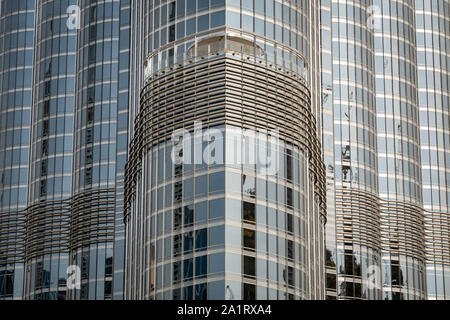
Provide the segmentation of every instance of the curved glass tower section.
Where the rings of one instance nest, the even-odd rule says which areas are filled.
[[[123,220],[124,174],[128,148],[128,112],[130,85],[129,81],[131,1],[108,0],[94,1],[60,0],[13,1],[5,0],[1,2],[0,23],[0,70],[1,74],[0,117],[0,299],[60,300],[67,299],[123,299],[125,234]],[[73,282],[80,277],[80,283]]]
[[[418,95],[421,151],[423,195],[423,201],[425,212],[425,231],[427,287],[428,299],[450,299],[450,243],[449,238],[450,210],[449,169],[450,159],[449,146],[450,140],[449,117],[450,94],[449,75],[450,53],[450,1],[446,0],[433,1],[415,0],[418,80]]]
[[[119,36],[119,21],[120,1],[92,1],[80,0],[81,17],[78,43],[77,68],[78,75],[76,108],[74,157],[75,157],[73,194],[74,198],[72,203],[70,257],[72,264],[81,266],[81,289],[73,292],[73,299],[112,299],[113,254],[115,214],[117,127]]]
[[[87,299],[92,300],[123,299],[124,263],[123,190],[124,172],[127,153],[128,123],[129,83],[130,22],[131,6],[130,1],[97,1],[83,0],[78,2],[80,9],[80,28],[78,34],[77,57],[77,81],[74,129],[75,133],[74,152],[74,171],[71,208],[70,243],[70,263],[81,268],[81,288],[71,292],[71,299]]]
[[[75,96],[75,74],[76,30],[68,30],[65,22],[67,18],[65,8],[60,6],[61,1],[38,1],[36,9],[36,25],[34,87],[32,122],[30,173],[30,187],[27,217],[26,261],[27,265],[24,297],[28,299],[66,299],[66,272],[68,264],[69,227],[72,171],[73,125],[73,115]]]
[[[34,1],[11,1],[1,1],[0,7],[0,141],[0,299],[21,299],[23,292],[23,287],[25,252],[26,214],[29,170],[28,166],[30,146],[33,64],[34,42],[34,13],[35,5]]]
[[[449,1],[406,0],[386,1],[325,1],[321,1],[322,104],[324,156],[327,170],[327,195],[328,221],[326,243],[327,298],[405,300],[446,299],[450,280],[448,270],[448,182],[446,176],[446,144],[449,136],[448,123],[448,15]],[[325,125],[334,117],[334,129]]]
[[[328,60],[332,54],[332,64],[322,71],[322,101],[323,117],[329,121],[333,118],[334,128],[324,128],[325,159],[327,163],[328,193],[333,194],[327,199],[335,203],[329,207],[335,225],[335,230],[327,235],[328,288],[331,299],[335,289],[339,299],[379,299],[381,291],[381,279],[369,276],[380,269],[381,258],[380,207],[378,196],[377,169],[375,87],[374,47],[372,26],[368,22],[371,16],[371,1],[322,1],[322,17],[331,27],[331,35],[322,38],[322,48]],[[335,285],[333,274],[334,265],[337,270],[337,279]],[[325,43],[331,38],[331,43]]]
[[[381,202],[382,258],[383,300],[414,300],[426,298],[424,259],[424,222],[422,205],[420,163],[419,146],[420,148],[417,95],[414,8],[414,1],[394,1],[390,2],[375,0],[374,5],[382,16],[375,27],[375,48],[376,88],[379,188]]]
[[[127,236],[126,299],[320,299],[324,298],[323,235],[325,221],[325,174],[317,131],[315,97],[310,90],[311,69],[310,52],[317,28],[310,22],[318,7],[316,1],[255,1],[185,0],[179,1],[147,1],[136,4],[136,8],[144,8],[141,47],[136,44],[135,59],[144,72],[135,76],[142,87],[140,105],[134,105],[134,128],[130,146],[125,189]]]

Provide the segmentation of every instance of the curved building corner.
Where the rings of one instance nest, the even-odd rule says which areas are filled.
[[[135,114],[125,181],[125,221],[127,228],[126,299],[214,299],[323,299],[325,295],[324,244],[324,227],[326,222],[325,173],[316,122],[315,97],[310,90],[311,69],[310,54],[311,33],[310,17],[317,3],[303,2],[282,3],[274,1],[243,1],[199,1],[197,6],[181,6],[182,2],[152,6],[144,3],[144,20],[152,23],[135,51],[137,64],[136,81],[142,83],[141,96],[133,110]]]

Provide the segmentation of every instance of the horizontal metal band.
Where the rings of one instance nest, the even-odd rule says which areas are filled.
[[[70,240],[70,246],[71,250],[95,243],[107,242],[114,241],[115,221],[116,197],[115,189],[95,189],[72,196],[71,207]]]
[[[428,263],[444,264],[450,267],[450,212],[434,212],[424,211],[425,217],[425,236],[426,244],[425,250],[426,258]]]
[[[321,204],[321,214],[326,218],[325,185],[325,167],[322,160],[321,146],[316,131],[316,121],[311,109],[310,93],[303,80],[294,74],[280,67],[275,70],[259,64],[251,59],[236,55],[219,55],[204,61],[180,66],[169,72],[158,74],[148,79],[141,93],[141,109],[135,120],[134,135],[129,147],[129,160],[126,166],[125,195],[125,221],[130,209],[131,203],[135,195],[137,179],[142,169],[142,157],[148,148],[169,140],[173,132],[178,129],[194,130],[194,121],[201,121],[205,127],[228,125],[246,129],[258,130],[277,130],[281,139],[304,150],[309,160],[310,170],[315,186],[314,191]]]
[[[26,236],[25,257],[27,260],[36,257],[59,252],[68,252],[72,250],[95,243],[100,243],[109,242],[114,240],[114,231],[116,202],[115,189],[94,189],[75,195],[71,198],[62,200],[41,202],[29,207],[26,213]]]
[[[357,244],[371,248],[380,252],[381,248],[380,202],[377,196],[367,192],[348,188],[350,189],[336,189],[336,233],[337,241],[341,243],[346,243]]]
[[[0,264],[8,264],[18,262],[23,262],[25,255],[26,224],[26,210],[2,212],[0,214]]]
[[[422,261],[425,259],[425,238],[424,215],[422,208],[410,203],[399,201],[386,201],[382,200],[380,203],[381,221],[382,228],[381,238],[383,251],[388,251],[393,254],[404,255],[416,258]]]
[[[27,226],[26,249],[26,256],[27,260],[35,257],[69,250],[69,236],[70,200],[59,200],[57,201],[46,201],[29,207],[27,211]]]

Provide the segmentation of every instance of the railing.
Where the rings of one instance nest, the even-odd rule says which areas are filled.
[[[300,55],[292,50],[288,50],[274,46],[266,46],[272,50],[265,50],[255,42],[241,37],[226,34],[220,35],[217,34],[193,43],[187,50],[175,56],[175,52],[174,48],[168,48],[155,52],[146,59],[144,66],[144,77],[146,81],[156,74],[167,72],[175,68],[180,67],[222,55],[230,54],[241,57],[247,60],[251,59],[256,62],[272,68],[278,71],[283,71],[296,75],[305,82],[308,82],[308,69],[304,58]],[[288,55],[289,59],[284,58]]]

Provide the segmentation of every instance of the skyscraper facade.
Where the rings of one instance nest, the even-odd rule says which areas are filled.
[[[325,207],[325,175],[318,132],[320,128],[317,95],[319,59],[318,40],[319,1],[190,0],[172,1],[135,1],[137,23],[133,40],[135,87],[141,89],[140,101],[136,99],[130,111],[133,119],[126,176],[126,212],[127,238],[126,299],[324,299],[323,231],[326,220]]]
[[[31,123],[34,43],[34,28],[35,6],[34,1],[25,1],[21,2],[11,1],[2,1],[0,11],[0,48],[1,92],[0,165],[1,171],[0,212],[0,299],[11,298],[21,298],[23,294],[23,287],[25,252],[25,236],[29,165]]]
[[[326,1],[321,2],[322,58],[322,110],[324,124],[333,120],[333,128],[324,127],[323,138],[325,161],[327,168],[328,221],[335,224],[328,225],[326,237],[327,297],[331,299],[382,299],[391,300],[444,299],[449,290],[448,255],[449,230],[447,221],[449,213],[447,203],[449,181],[446,172],[446,145],[449,135],[448,100],[448,46],[449,42],[448,1]]]
[[[125,232],[123,222],[123,191],[124,171],[127,155],[129,88],[129,57],[131,1],[109,1],[73,0],[53,1],[41,0],[14,1],[1,1],[1,110],[1,158],[0,168],[2,176],[0,226],[1,245],[0,260],[0,299],[123,299]]]
[[[327,262],[328,296],[333,297],[348,298],[356,297],[370,299],[379,299],[381,290],[379,281],[370,287],[364,287],[364,276],[371,265],[379,266],[381,261],[380,230],[380,205],[377,186],[376,143],[376,118],[374,85],[375,81],[374,63],[373,32],[371,26],[366,23],[369,17],[368,8],[370,4],[366,1],[322,1],[322,94],[324,155],[327,168],[328,203],[330,223],[326,237],[327,248],[326,252]],[[325,126],[325,123],[334,123],[334,126]]]
[[[450,94],[449,74],[450,66],[450,0],[436,1],[416,0],[415,5],[416,39],[417,51],[417,78],[421,158],[423,203],[425,218],[425,242],[427,285],[427,293],[428,299],[450,299],[450,197],[450,179],[449,172],[450,156],[449,145],[450,141],[449,116]]]
[[[450,299],[450,148],[449,94],[450,36],[450,0],[0,0],[0,299],[56,300],[73,299],[370,299],[399,300]]]

